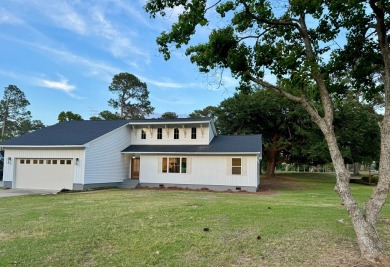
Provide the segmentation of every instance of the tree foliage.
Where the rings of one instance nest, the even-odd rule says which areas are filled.
[[[70,111],[64,112],[66,111],[63,111],[59,113],[58,118],[58,122],[60,122],[76,120],[78,121],[83,120],[82,116],[78,114],[74,113]]]
[[[178,118],[178,115],[174,112],[164,112],[160,117],[160,119],[174,119]]]
[[[296,106],[297,105],[285,99],[281,100],[279,96],[270,91],[262,90],[258,90],[250,94],[237,93],[232,97],[221,102],[215,112],[218,118],[216,125],[221,134],[262,134],[264,157],[267,163],[267,176],[274,176],[274,172],[276,164],[288,161],[289,151],[291,147],[303,138],[297,133],[298,128]]]
[[[121,118],[121,116],[120,115],[116,113],[112,113],[111,111],[105,110],[103,111],[102,111],[96,116],[94,116],[90,117],[90,120],[120,120]]]
[[[316,1],[297,0],[285,2],[248,0],[221,0],[210,3],[205,0],[184,1],[168,0],[148,0],[145,9],[154,17],[158,14],[165,16],[167,8],[181,7],[177,22],[173,24],[170,31],[163,32],[157,40],[160,50],[168,60],[170,56],[170,48],[191,45],[185,50],[192,62],[198,65],[200,71],[205,72],[220,68],[228,68],[232,74],[244,84],[254,83],[300,104],[324,135],[337,176],[336,189],[351,219],[362,256],[374,262],[383,255],[384,248],[376,229],[379,213],[386,201],[390,187],[390,64],[389,30],[390,1],[359,1],[354,0]],[[353,87],[366,100],[371,101],[375,98],[383,96],[384,114],[380,121],[381,137],[381,146],[378,184],[364,208],[360,209],[349,188],[350,175],[345,165],[334,127],[335,96],[344,94]],[[209,16],[219,20],[223,27],[213,29],[209,35],[208,42],[194,45],[190,44],[191,37],[195,34],[196,28],[209,25]],[[274,75],[279,82],[274,84],[268,74]],[[344,38],[346,45],[340,44],[336,46],[340,38]]]
[[[17,135],[18,135],[18,127],[21,122],[29,118],[30,120],[31,114],[26,108],[30,103],[26,98],[24,92],[20,90],[16,85],[10,85],[5,88],[2,99],[0,102],[0,115],[2,126],[1,136],[1,140],[5,140]]]
[[[213,118],[217,119],[216,111],[218,108],[214,106],[208,106],[201,110],[195,110],[191,113],[190,113],[188,117],[191,118]]]
[[[137,119],[144,118],[151,114],[154,109],[151,105],[150,101],[148,100],[149,94],[146,83],[140,81],[137,77],[132,74],[128,73],[119,73],[113,77],[112,83],[109,87],[109,91],[115,94],[117,98],[109,100],[109,105],[115,109],[119,109],[119,114],[122,119]]]

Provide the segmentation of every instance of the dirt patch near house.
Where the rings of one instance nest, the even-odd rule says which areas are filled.
[[[269,177],[261,178],[260,187],[258,193],[263,193],[274,194],[278,192],[276,191],[283,190],[287,190],[287,189],[291,190],[297,189],[301,189],[304,187],[301,182],[295,181],[287,177],[280,176],[277,176],[273,177]]]

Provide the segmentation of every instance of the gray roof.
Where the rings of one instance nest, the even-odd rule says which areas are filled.
[[[131,145],[122,151],[126,153],[197,153],[201,154],[216,153],[261,153],[262,149],[262,139],[261,135],[218,135],[220,136],[215,136],[209,145]]]
[[[129,123],[163,123],[178,122],[182,123],[199,122],[209,122],[211,118],[178,118],[176,119],[144,119],[122,120],[94,120],[72,121],[68,121],[60,123],[17,137],[1,142],[0,141],[0,146],[76,146],[83,145],[103,135]]]
[[[85,120],[87,121],[69,121],[60,123],[17,137],[5,141],[0,143],[0,146],[68,146],[83,145],[97,138],[122,126],[128,124],[131,120],[113,120],[91,121]]]
[[[208,122],[212,119],[211,118],[205,117],[203,118],[185,118],[167,119],[160,119],[156,118],[148,119],[134,119],[129,122],[133,123],[163,123],[178,122],[182,123],[191,122]]]

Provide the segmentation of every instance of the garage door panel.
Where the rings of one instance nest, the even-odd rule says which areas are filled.
[[[73,185],[73,165],[71,159],[44,159],[46,160],[38,159],[20,159],[17,161],[16,172],[16,188],[43,189],[47,189],[60,190],[64,188],[68,189],[72,189]]]

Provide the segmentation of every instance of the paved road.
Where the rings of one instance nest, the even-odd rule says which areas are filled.
[[[24,195],[39,194],[51,194],[56,193],[59,191],[49,190],[39,190],[21,189],[7,189],[1,190],[0,188],[0,198],[3,197],[7,197]]]

